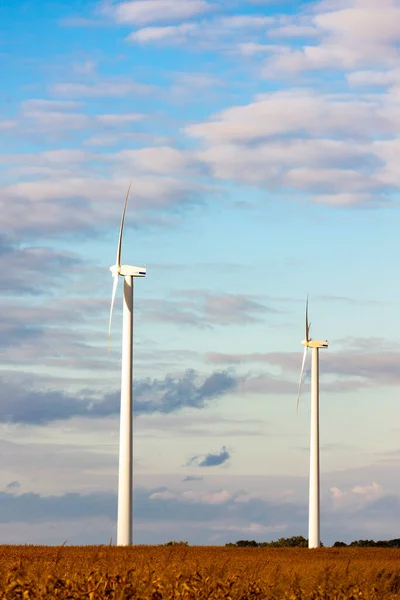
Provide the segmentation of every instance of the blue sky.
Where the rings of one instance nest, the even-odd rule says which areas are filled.
[[[109,267],[114,262],[121,210],[129,179],[133,180],[123,245],[123,261],[148,267],[148,277],[135,285],[135,543],[158,543],[178,538],[201,544],[220,544],[248,537],[259,541],[307,533],[309,398],[307,377],[298,416],[296,412],[297,383],[301,364],[305,298],[309,292],[312,336],[329,340],[329,349],[321,353],[321,395],[322,541],[398,537],[400,448],[399,440],[400,329],[397,316],[399,289],[397,281],[400,97],[400,3],[396,0],[327,0],[316,2],[177,0],[138,0],[123,2],[17,2],[2,2],[0,17],[0,47],[3,83],[0,95],[0,172],[2,296],[1,327],[2,363],[0,404],[2,471],[0,476],[1,540],[19,543],[104,543],[116,534],[116,508],[121,296],[117,300],[110,357],[107,353],[108,314],[112,283]]]

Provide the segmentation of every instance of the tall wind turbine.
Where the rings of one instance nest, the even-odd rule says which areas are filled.
[[[133,283],[134,277],[146,277],[146,268],[127,265],[121,265],[121,251],[124,222],[126,209],[131,186],[130,182],[126,196],[122,215],[117,249],[116,264],[110,268],[114,279],[111,303],[109,325],[109,351],[110,349],[110,338],[113,308],[115,300],[119,276],[124,277],[123,321],[122,332],[121,396],[120,413],[119,475],[118,488],[118,512],[117,545],[123,546],[132,544],[133,477],[133,396],[132,392],[133,372]]]
[[[328,347],[328,341],[312,340],[310,337],[310,325],[308,319],[308,296],[306,303],[305,330],[305,339],[302,343],[304,351],[298,393],[297,406],[297,410],[299,405],[300,394],[308,348],[312,348],[311,389],[311,414],[310,437],[310,464],[309,487],[309,521],[308,548],[316,548],[320,546],[320,478],[319,455],[319,349]]]

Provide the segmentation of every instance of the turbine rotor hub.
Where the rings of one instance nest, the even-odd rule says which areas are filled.
[[[112,273],[114,277],[116,274],[120,274],[121,270],[121,267],[117,265],[114,265],[110,267],[110,270]]]

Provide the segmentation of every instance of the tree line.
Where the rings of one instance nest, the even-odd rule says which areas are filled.
[[[287,538],[279,538],[278,540],[269,542],[258,542],[254,540],[239,540],[234,543],[228,543],[224,545],[227,547],[268,547],[273,548],[292,547],[307,548],[308,546],[308,540],[302,536],[294,536]],[[347,544],[341,541],[336,541],[332,547],[375,547],[396,548],[400,548],[400,538],[389,540],[381,540],[377,541],[371,540],[357,540]],[[162,545],[167,546],[187,546],[190,544],[186,541],[170,541]],[[324,546],[321,541],[321,547],[325,547]]]
[[[227,547],[268,547],[272,548],[287,547],[308,547],[308,540],[302,536],[293,536],[288,538],[279,538],[278,540],[269,542],[257,542],[254,540],[240,540],[234,543],[228,543],[224,545]],[[400,548],[400,538],[389,540],[381,540],[377,541],[371,540],[362,540],[352,541],[351,543],[347,544],[341,541],[336,541],[333,545],[333,547],[375,547]],[[321,545],[323,547],[322,542]]]

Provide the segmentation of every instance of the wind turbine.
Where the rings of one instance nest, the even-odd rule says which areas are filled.
[[[309,487],[309,521],[308,548],[316,548],[320,546],[320,479],[319,456],[319,349],[328,347],[328,341],[312,340],[309,335],[310,331],[310,325],[308,319],[308,298],[307,296],[306,307],[305,330],[305,340],[301,342],[304,347],[304,351],[298,391],[297,410],[299,405],[300,394],[308,348],[312,348],[311,387],[311,414],[310,437],[310,464]]]
[[[122,340],[121,391],[120,418],[119,465],[117,545],[124,546],[132,544],[133,477],[133,396],[132,392],[133,370],[133,283],[134,277],[146,277],[146,268],[127,265],[121,265],[121,255],[122,239],[125,215],[132,181],[131,180],[126,196],[121,221],[117,251],[116,264],[109,268],[114,279],[112,294],[109,323],[108,346],[110,352],[110,338],[113,308],[115,300],[119,277],[124,277],[124,290]]]

